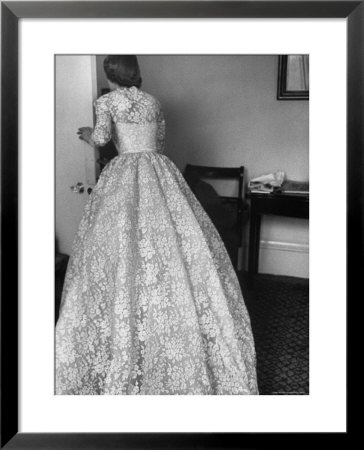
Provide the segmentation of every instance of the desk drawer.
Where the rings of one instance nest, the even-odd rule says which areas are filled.
[[[283,197],[269,197],[263,198],[261,197],[251,198],[251,215],[264,214],[270,214],[282,216],[286,216],[300,218],[309,218],[309,199],[306,197],[302,198],[294,196],[290,197],[287,196]]]

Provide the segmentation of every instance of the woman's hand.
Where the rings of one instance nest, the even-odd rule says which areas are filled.
[[[93,130],[92,128],[88,127],[80,127],[77,132],[78,136],[79,134],[79,139],[84,141],[91,145],[92,145],[92,141],[91,137]]]

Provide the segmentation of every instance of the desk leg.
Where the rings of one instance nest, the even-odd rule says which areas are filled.
[[[251,214],[250,223],[249,248],[249,253],[248,270],[250,278],[253,275],[258,273],[259,265],[259,255],[260,237],[261,215],[255,214],[252,210]]]

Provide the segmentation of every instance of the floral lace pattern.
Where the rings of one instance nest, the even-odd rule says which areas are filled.
[[[254,343],[249,318],[234,269],[219,234],[172,161],[160,153],[164,124],[159,104],[149,96],[137,105],[124,105],[112,100],[125,93],[117,93],[98,101],[98,120],[94,132],[94,141],[101,142],[111,138],[111,122],[120,127],[135,124],[140,131],[146,126],[147,142],[151,138],[150,123],[159,124],[153,128],[155,151],[132,145],[124,147],[130,136],[123,136],[119,142],[120,154],[105,167],[88,201],[74,242],[65,280],[59,319],[56,328],[56,393],[68,395],[142,394],[149,395],[234,394],[258,394]],[[137,97],[140,91],[126,94]]]
[[[163,113],[159,101],[154,97],[149,94],[134,87],[130,88],[120,88],[109,93],[99,98],[95,103],[97,121],[92,136],[93,144],[100,146],[104,145],[112,138],[119,153],[128,152],[137,152],[143,150],[147,150],[163,152],[165,140],[165,122]]]

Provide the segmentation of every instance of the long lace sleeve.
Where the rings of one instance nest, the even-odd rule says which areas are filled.
[[[101,97],[95,101],[96,123],[91,136],[92,141],[95,146],[102,146],[109,142],[112,136],[112,121],[110,112],[105,98]]]
[[[161,108],[158,115],[157,124],[158,128],[157,129],[157,144],[159,154],[164,152],[165,142],[165,120],[164,115],[162,110]]]

